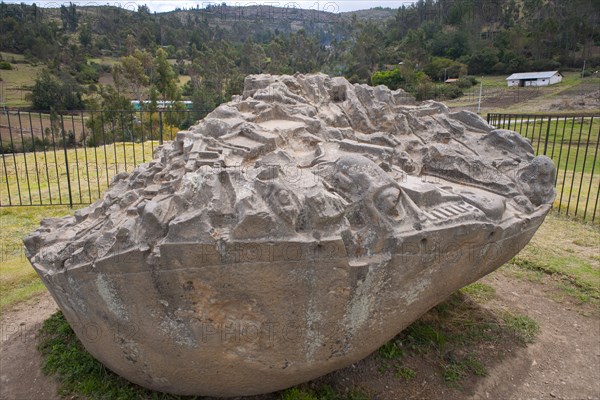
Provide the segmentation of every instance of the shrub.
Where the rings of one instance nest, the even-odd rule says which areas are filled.
[[[401,73],[399,69],[393,69],[395,70],[383,71],[377,71],[371,75],[371,85],[373,86],[384,85],[393,90],[399,89],[406,81],[405,77]]]
[[[12,65],[7,61],[0,61],[0,70],[12,70]]]
[[[79,70],[76,76],[76,80],[80,83],[85,84],[93,83],[97,83],[99,79],[98,67],[96,64],[92,65],[85,64],[80,66]]]
[[[436,89],[436,94],[435,99],[454,99],[460,97],[464,94],[462,90],[458,85],[450,84],[451,85],[445,84],[447,85],[439,85]]]
[[[467,89],[479,83],[477,79],[476,79],[472,76],[464,76],[460,78],[459,78],[455,85],[462,89]]]

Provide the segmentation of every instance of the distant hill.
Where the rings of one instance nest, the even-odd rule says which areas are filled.
[[[600,14],[597,0],[572,0],[568,3],[555,0],[498,0],[490,2],[474,2],[470,0],[422,0],[398,9],[382,8],[336,13],[335,7],[316,10],[264,5],[238,6],[212,5],[206,8],[183,9],[153,14],[146,5],[132,10],[108,6],[93,7],[71,4],[53,8],[43,8],[33,5],[0,3],[0,51],[21,56],[27,64],[46,66],[59,81],[89,86],[91,91],[100,89],[95,85],[108,82],[100,79],[114,72],[113,65],[139,50],[145,52],[140,62],[145,64],[163,48],[177,75],[188,75],[181,83],[182,96],[197,97],[203,108],[210,108],[239,91],[245,75],[259,73],[284,74],[319,72],[347,77],[351,82],[372,83],[376,73],[378,82],[428,96],[434,84],[445,81],[447,77],[465,77],[461,84],[468,87],[474,80],[464,76],[488,74],[500,75],[528,71],[581,69],[584,62],[589,72],[600,68]],[[443,84],[439,89],[449,97],[460,96],[461,88]],[[145,82],[157,79],[151,74],[132,86],[144,83],[147,97],[151,86]],[[132,71],[152,72],[149,65],[138,67],[130,60]]]
[[[394,17],[397,13],[397,9],[377,7],[378,8],[374,8],[340,13],[344,18],[351,18],[354,14],[360,20],[369,20],[383,22],[388,20]]]

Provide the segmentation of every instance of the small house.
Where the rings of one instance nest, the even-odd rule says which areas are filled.
[[[513,74],[506,79],[509,87],[528,87],[547,86],[552,85],[558,83],[562,81],[563,77],[558,71],[546,71],[544,72],[539,72],[517,73]]]

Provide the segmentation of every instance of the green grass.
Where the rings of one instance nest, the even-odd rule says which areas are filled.
[[[510,262],[521,270],[531,271],[545,275],[551,275],[564,285],[568,285],[573,289],[586,294],[591,299],[600,300],[600,264],[597,257],[600,246],[600,232],[597,228],[566,219],[551,213],[547,218],[529,244]]]
[[[497,313],[481,307],[478,302],[490,300],[495,294],[494,290],[488,285],[477,283],[468,286],[431,310],[378,350],[379,370],[382,375],[394,370],[394,376],[408,380],[414,378],[418,372],[406,367],[407,363],[426,360],[428,370],[433,368],[440,380],[451,387],[460,388],[464,379],[470,377],[487,376],[487,363],[496,358],[502,358],[505,354],[504,350],[498,350],[494,353],[488,349],[502,349],[524,346],[534,340],[538,327],[534,320],[526,316],[508,312]]]
[[[403,366],[396,368],[395,375],[397,378],[401,378],[408,382],[415,378],[417,374],[414,370],[409,367]]]
[[[509,75],[488,75],[481,77],[476,78],[481,82],[484,89],[489,88],[496,88],[500,87],[503,88],[507,87],[507,83],[506,79]],[[479,86],[474,86],[477,87]]]
[[[538,283],[547,283],[556,290],[563,294],[558,297],[568,297],[580,303],[600,304],[600,261],[598,250],[600,246],[600,232],[598,228],[565,218],[552,212],[546,219],[528,245],[509,263],[500,270],[510,275]]]
[[[31,106],[31,102],[27,98],[35,82],[37,75],[41,72],[44,67],[43,65],[33,65],[26,63],[12,64],[12,70],[0,70],[0,77],[4,86],[4,92],[6,104],[9,107],[27,107]],[[4,59],[10,60],[12,58],[10,57]]]
[[[353,390],[345,394],[341,394],[337,392],[329,386],[325,385],[316,389],[297,387],[291,388],[283,392],[279,398],[282,400],[371,400],[370,396],[360,390]]]
[[[44,287],[26,257],[22,241],[24,237],[37,228],[41,219],[49,217],[57,217],[72,214],[73,210],[66,207],[14,207],[10,208],[0,208],[0,244],[1,248],[0,277],[0,311],[20,302],[25,301],[45,291]]]
[[[4,205],[10,204],[17,205],[39,204],[41,200],[45,204],[54,203],[69,204],[68,188],[70,183],[72,190],[74,203],[90,203],[101,197],[113,176],[122,171],[132,171],[136,164],[152,160],[153,149],[157,146],[158,142],[147,141],[143,143],[116,143],[104,146],[73,149],[67,149],[66,157],[69,161],[67,166],[64,151],[52,151],[32,153],[19,153],[0,156],[0,175],[2,179],[0,186],[0,203]],[[6,176],[20,178],[6,180]]]
[[[3,60],[8,61],[12,63],[12,60],[15,60],[15,62],[24,62],[26,57],[22,54],[13,53],[7,52],[0,52],[0,55]]]
[[[131,383],[108,370],[99,362],[92,357],[83,347],[61,312],[58,312],[45,321],[40,331],[41,338],[38,346],[43,358],[42,370],[46,374],[56,376],[60,382],[59,394],[63,396],[78,395],[90,399],[120,399],[124,400],[148,398],[163,399],[183,399],[183,397],[165,395],[151,392]]]
[[[495,290],[492,286],[482,283],[477,282],[460,289],[461,293],[466,295],[477,302],[482,303],[490,300],[495,297]]]
[[[558,120],[554,119],[532,117],[524,120],[519,116],[506,123],[505,127],[518,132],[531,141],[537,155],[545,154],[553,160],[557,170],[557,180],[556,184],[557,196],[553,206],[562,210],[569,210],[569,214],[588,221],[593,219],[594,206],[599,200],[597,190],[598,181],[597,177],[600,170],[597,157],[594,156],[597,141],[600,140],[600,118],[586,118],[582,120],[569,118]],[[544,146],[547,135],[548,137],[548,145]],[[600,217],[597,221],[600,225]]]
[[[488,370],[482,362],[473,355],[469,355],[459,361],[452,361],[443,366],[443,375],[444,381],[448,383],[452,387],[460,387],[460,381],[464,378],[470,375],[481,377],[487,376]]]
[[[507,311],[503,316],[503,320],[505,325],[521,342],[526,343],[533,343],[535,338],[539,331],[539,326],[536,321],[529,317],[525,315],[515,315]]]
[[[88,63],[92,63],[101,64],[111,65],[111,66],[119,62],[120,62],[119,58],[113,57],[109,57],[103,56],[105,57],[88,58]]]
[[[381,358],[390,360],[395,359],[401,358],[404,354],[403,350],[399,347],[395,340],[391,340],[382,346],[378,350],[378,354]]]

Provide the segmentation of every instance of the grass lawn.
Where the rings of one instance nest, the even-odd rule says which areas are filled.
[[[28,63],[23,55],[5,52],[0,52],[3,60],[11,62],[12,70],[0,70],[0,85],[3,85],[3,93],[7,106],[12,107],[27,107],[32,104],[25,97],[32,92],[30,90],[33,85],[38,74],[46,66],[43,64],[34,64]]]
[[[111,66],[119,62],[119,58],[103,56],[104,57],[88,58],[88,63],[92,63],[101,64],[111,65]]]
[[[12,207],[8,208],[0,208],[0,247],[1,251],[0,260],[0,312],[12,305],[26,300],[46,290],[44,286],[26,258],[22,241],[24,237],[37,228],[42,218],[66,216],[74,212],[67,207]]]
[[[536,280],[543,276],[551,277],[553,283],[559,291],[561,296],[570,296],[582,302],[590,302],[595,305],[600,304],[600,254],[598,250],[600,246],[600,229],[561,217],[552,212],[539,229],[531,241],[513,260],[502,267],[501,271],[530,279]]]
[[[597,148],[600,137],[600,117],[594,118],[554,118],[527,116],[503,120],[499,126],[516,131],[531,141],[537,155],[544,154],[551,158],[557,168],[557,196],[554,206],[562,211],[569,209],[569,215],[580,217],[590,221],[593,217],[594,208],[600,200],[598,196],[598,178],[600,171],[600,158]],[[596,215],[596,220],[600,220],[600,215]],[[547,135],[548,143],[544,146]]]
[[[52,148],[46,152],[9,154],[0,157],[0,175],[2,179],[0,186],[0,205],[26,205],[42,203],[46,204],[69,204],[69,192],[68,188],[70,183],[74,204],[90,203],[101,197],[113,176],[120,172],[131,171],[138,164],[152,160],[153,150],[159,143],[155,141],[147,141],[143,143],[118,142],[104,146],[70,149],[66,150],[66,164],[64,150],[59,146],[55,153]]]

